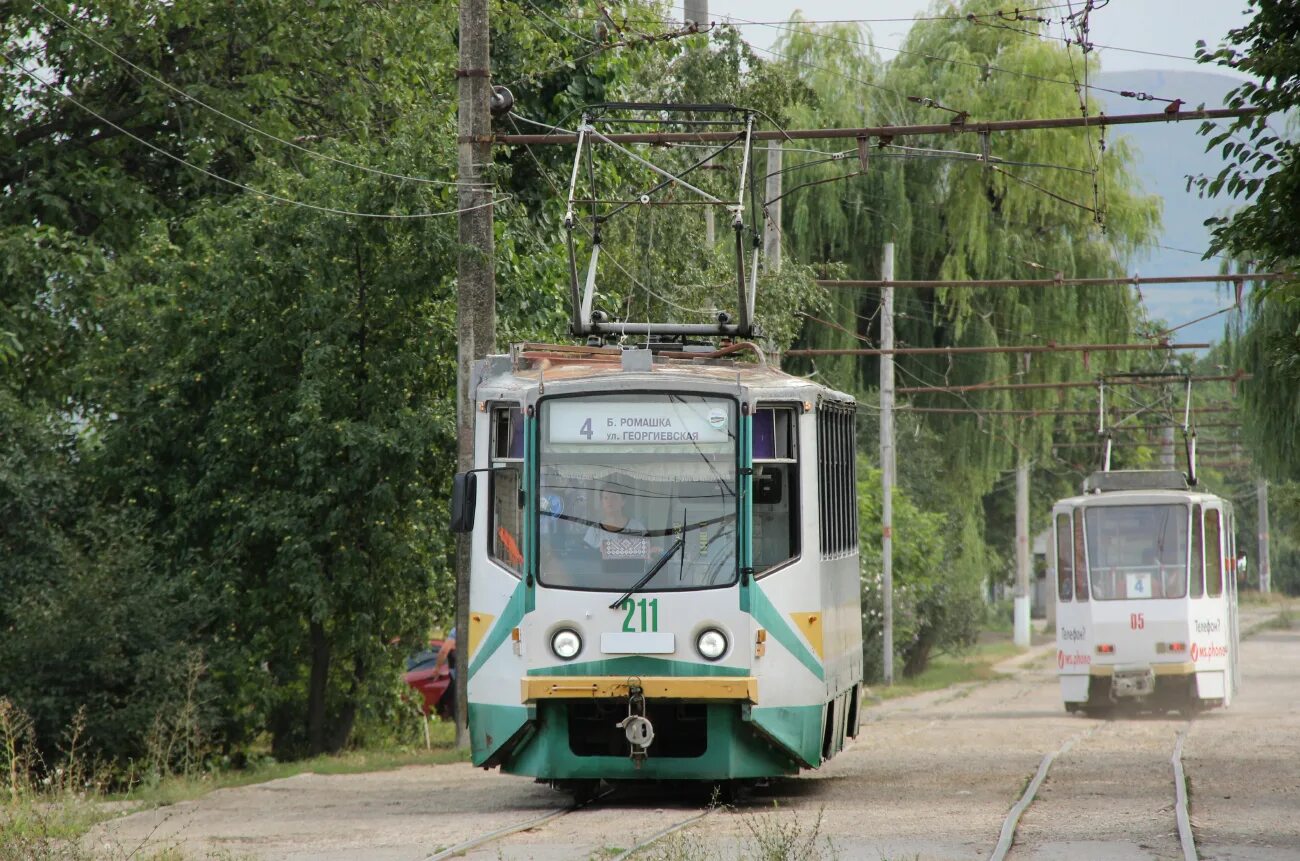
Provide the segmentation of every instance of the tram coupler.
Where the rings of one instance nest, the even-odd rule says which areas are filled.
[[[654,727],[645,715],[645,697],[639,679],[628,679],[628,716],[617,724],[618,728],[622,729],[630,746],[630,756],[636,768],[640,768],[647,756],[647,751],[654,738]]]
[[[1122,669],[1116,669],[1112,677],[1111,696],[1113,700],[1149,696],[1155,692],[1155,675],[1153,669],[1149,667]]]

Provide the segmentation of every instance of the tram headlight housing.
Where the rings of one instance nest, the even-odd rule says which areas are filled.
[[[719,659],[727,652],[728,642],[726,635],[721,631],[715,628],[709,628],[700,633],[696,641],[697,650],[701,656],[707,660],[714,661]]]
[[[551,637],[551,649],[556,656],[562,660],[572,660],[580,653],[582,646],[582,640],[578,633],[571,629],[566,628],[556,631]]]

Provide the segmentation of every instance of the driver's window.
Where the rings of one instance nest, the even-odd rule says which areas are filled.
[[[519,494],[523,461],[523,431],[522,412],[518,406],[499,406],[492,409],[492,430],[491,515],[490,556],[498,564],[519,576],[523,568],[522,540],[523,532],[523,511],[520,505]]]

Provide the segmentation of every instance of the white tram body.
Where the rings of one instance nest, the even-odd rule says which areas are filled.
[[[1121,703],[1145,708],[1190,710],[1229,704],[1237,686],[1238,627],[1233,508],[1227,499],[1189,487],[1182,473],[1173,471],[1119,471],[1095,473],[1085,484],[1085,494],[1056,502],[1052,516],[1057,593],[1056,598],[1057,663],[1062,698],[1068,711],[1099,712]]]
[[[469,533],[471,552],[470,625],[464,644],[473,763],[576,788],[596,780],[720,780],[764,778],[816,767],[856,735],[862,652],[854,456],[854,401],[847,396],[759,364],[607,348],[531,347],[476,363],[471,382],[476,411],[474,485],[461,474],[453,501],[453,527]],[[463,517],[466,497],[478,513]]]

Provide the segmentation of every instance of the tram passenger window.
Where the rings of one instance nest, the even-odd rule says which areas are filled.
[[[1078,601],[1087,601],[1089,597],[1088,573],[1085,554],[1083,510],[1075,510],[1073,517],[1075,591]]]
[[[1191,519],[1192,523],[1190,555],[1191,559],[1190,574],[1190,597],[1199,599],[1204,593],[1204,556],[1202,536],[1202,510],[1200,505],[1193,505]]]
[[[1056,549],[1058,588],[1058,597],[1060,601],[1070,601],[1073,596],[1073,550],[1071,540],[1071,529],[1069,515],[1060,513],[1057,517],[1056,528]]]
[[[754,474],[753,483],[753,551],[755,572],[761,573],[798,556],[800,552],[800,510],[797,455],[797,414],[792,407],[760,407],[755,411],[753,443]]]
[[[852,405],[822,403],[817,415],[817,452],[819,491],[820,541],[822,557],[838,557],[856,550],[858,545],[858,533],[854,423],[856,412]]]
[[[1220,531],[1220,511],[1213,509],[1205,509],[1205,542],[1207,593],[1208,597],[1219,597],[1223,590],[1223,558]]]
[[[522,572],[523,564],[522,548],[523,512],[519,504],[519,495],[523,450],[523,423],[520,407],[494,407],[492,414],[492,481],[490,555],[494,561],[517,575]]]

